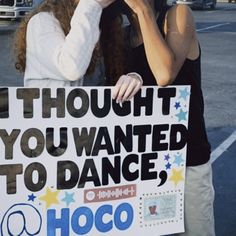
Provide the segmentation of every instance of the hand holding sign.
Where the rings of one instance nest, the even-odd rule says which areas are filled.
[[[113,96],[112,94],[113,99],[116,99],[117,103],[122,103],[125,101],[129,100],[138,92],[141,87],[143,83],[142,79],[140,75],[136,73],[129,73],[129,74],[121,76],[116,84],[114,89],[113,92]]]

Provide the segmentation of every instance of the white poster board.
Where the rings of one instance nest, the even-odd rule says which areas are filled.
[[[0,88],[0,231],[2,236],[15,235],[43,235],[54,236],[89,235],[93,236],[104,235],[116,236],[145,235],[151,235],[156,236],[184,231],[184,217],[183,213],[186,152],[186,137],[188,120],[190,89],[189,85],[163,88],[155,87],[145,87],[130,101],[118,105],[111,97],[111,89],[106,87],[96,88],[92,87],[45,89],[31,88]]]

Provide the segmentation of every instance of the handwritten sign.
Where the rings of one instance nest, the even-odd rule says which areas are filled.
[[[15,235],[46,235],[50,236],[59,235],[65,236],[76,235],[108,235],[117,236],[121,234],[125,236],[136,235],[160,235],[180,232],[184,232],[184,217],[183,213],[187,130],[189,106],[190,87],[185,86],[163,88],[155,87],[145,87],[130,101],[120,104],[113,100],[111,96],[111,89],[106,87],[96,88],[91,87],[71,88],[0,88],[0,231],[2,236]]]

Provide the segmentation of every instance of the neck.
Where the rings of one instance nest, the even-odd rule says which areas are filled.
[[[149,1],[150,6],[154,14],[156,15],[155,2],[153,1]]]
[[[155,1],[151,0],[152,1],[149,1],[150,6],[155,17],[157,19],[159,13],[156,11],[155,5]]]
[[[129,19],[130,21],[131,26],[130,37],[131,46],[134,47],[138,46],[138,45],[142,44],[143,40],[141,31],[138,19],[136,14],[133,14],[131,19]]]

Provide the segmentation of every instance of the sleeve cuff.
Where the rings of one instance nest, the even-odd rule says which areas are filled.
[[[95,21],[100,19],[102,13],[102,9],[103,10],[101,6],[97,1],[93,0],[80,0],[75,10],[75,12],[72,18],[72,24],[76,24],[76,18],[80,16],[81,15],[87,15],[85,16],[90,17]]]
[[[130,76],[140,81],[141,84],[143,84],[143,80],[140,74],[139,74],[135,72],[131,72],[126,75],[129,76]]]

